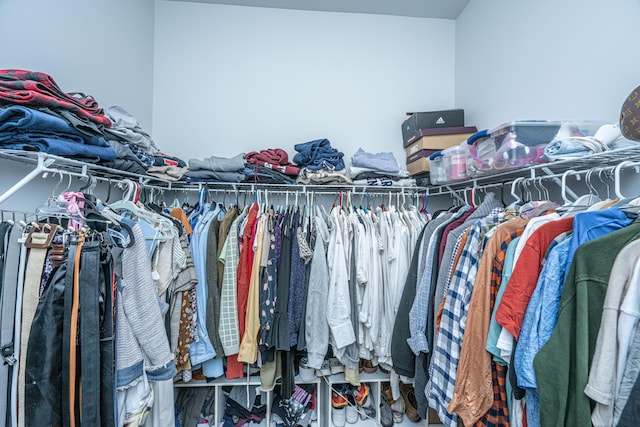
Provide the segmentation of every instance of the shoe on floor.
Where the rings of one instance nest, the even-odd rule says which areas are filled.
[[[384,382],[382,383],[381,384],[381,393],[384,399],[391,405],[395,402],[395,399],[393,399],[393,395],[390,384],[389,382]]]
[[[403,420],[404,415],[405,411],[405,404],[404,400],[402,396],[400,396],[395,402],[390,405],[392,410],[393,419],[394,423],[401,423]]]
[[[346,396],[342,393],[334,390],[332,393],[332,397],[331,402],[332,406],[331,411],[331,417],[333,425],[337,427],[344,427],[346,423],[346,407],[348,403]]]
[[[394,425],[393,415],[390,404],[383,398],[380,404],[380,422],[383,427],[390,427]]]
[[[375,402],[371,393],[369,386],[365,383],[361,383],[359,387],[355,388],[353,392],[355,400],[361,409],[360,415],[363,420],[368,419],[366,418],[375,419],[376,417],[376,413]]]
[[[347,395],[347,405],[345,408],[345,414],[346,422],[350,424],[355,424],[358,420],[358,411],[356,407],[355,402],[353,395]]]
[[[345,407],[335,408],[337,407],[332,407],[331,411],[331,415],[332,423],[335,427],[344,427],[346,424],[346,411]]]
[[[302,380],[308,382],[312,382],[316,379],[315,373],[315,369],[308,367],[307,362],[308,364],[308,360],[305,356],[300,360],[299,367],[299,375]]]
[[[418,405],[414,390],[413,385],[409,384],[405,384],[401,382],[400,385],[400,392],[404,400],[405,404],[405,413],[411,421],[416,422],[420,420],[421,418],[418,412]]]

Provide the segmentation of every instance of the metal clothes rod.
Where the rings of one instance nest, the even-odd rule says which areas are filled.
[[[529,177],[523,176],[523,171],[511,171],[461,182],[453,182],[438,186],[422,187],[396,187],[344,185],[343,186],[253,183],[188,183],[181,181],[171,181],[158,178],[134,174],[44,153],[34,153],[4,150],[0,150],[0,158],[35,164],[35,168],[3,193],[0,197],[0,205],[35,178],[48,173],[65,175],[86,180],[92,179],[113,185],[127,185],[129,189],[134,180],[143,188],[162,193],[167,191],[178,192],[194,191],[223,192],[228,194],[250,193],[255,194],[258,190],[265,191],[269,194],[311,194],[315,196],[337,196],[341,193],[374,197],[389,194],[412,196],[435,196],[446,195],[462,201],[461,192],[467,199],[467,190],[473,194],[476,190],[503,186],[516,182],[538,182],[552,180],[562,187],[561,177],[565,177],[565,191],[575,199],[576,194],[566,187],[566,173],[581,175],[605,171],[614,173],[616,191],[620,195],[620,169],[640,166],[640,144],[638,149],[627,152],[608,152],[606,156],[594,155],[570,162],[562,161],[533,166],[527,169]]]

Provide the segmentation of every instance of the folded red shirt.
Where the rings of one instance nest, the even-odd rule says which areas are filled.
[[[111,127],[111,122],[94,98],[81,94],[64,93],[50,75],[40,72],[12,69],[0,70],[0,103],[7,103],[31,106],[45,106],[54,109],[68,110],[78,116],[107,127]]]
[[[247,153],[244,158],[250,164],[262,166],[269,168],[287,175],[296,176],[300,173],[300,169],[288,161],[288,154],[282,149],[277,148],[275,149],[267,149],[256,152]]]

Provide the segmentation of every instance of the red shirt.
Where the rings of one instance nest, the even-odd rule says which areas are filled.
[[[557,236],[572,229],[573,223],[573,218],[561,218],[542,225],[529,237],[517,261],[496,313],[496,321],[508,331],[517,339],[519,335],[529,301],[535,288],[542,269],[542,261],[549,245]]]

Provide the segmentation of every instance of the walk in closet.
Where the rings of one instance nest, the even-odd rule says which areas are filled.
[[[491,130],[510,123],[557,121],[620,125],[622,103],[640,83],[633,41],[640,39],[638,0],[516,3],[508,0],[383,0],[304,3],[286,0],[115,0],[94,5],[78,0],[0,1],[0,166],[0,397],[0,426],[314,426],[633,426],[638,420],[640,332],[637,300],[640,296],[640,142],[626,138],[621,148],[596,149],[581,143],[586,155],[511,164],[498,170],[480,162],[475,175],[433,183],[428,175],[408,175],[401,125],[411,112],[464,109],[464,129]],[[508,164],[510,155],[533,154],[517,139],[497,155]],[[62,97],[56,107],[28,99],[27,92]],[[355,159],[373,159],[379,169],[363,171]],[[74,147],[61,145],[53,134],[71,136]]]

